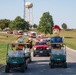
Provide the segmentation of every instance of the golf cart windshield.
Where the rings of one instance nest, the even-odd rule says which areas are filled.
[[[11,50],[9,51],[8,52],[8,56],[11,57],[24,57],[24,51],[17,51]]]
[[[66,47],[64,43],[51,43],[51,53],[53,54],[60,55],[58,54],[65,55],[66,53]]]

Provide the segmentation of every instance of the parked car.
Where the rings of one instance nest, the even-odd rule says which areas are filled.
[[[23,33],[24,36],[28,36],[28,33],[26,32]]]
[[[18,35],[23,35],[23,30],[18,30]]]
[[[13,30],[13,34],[18,35],[23,35],[23,31],[21,30]]]
[[[43,56],[49,56],[50,54],[50,49],[48,45],[47,46],[47,42],[41,41],[43,42],[36,42],[34,46],[33,47],[33,54],[34,58],[36,55]]]
[[[7,34],[13,34],[13,31],[11,30],[7,30]]]
[[[33,31],[29,31],[28,34],[28,36],[32,38],[36,38],[37,33]]]
[[[17,30],[13,30],[13,34],[18,35],[18,31]]]

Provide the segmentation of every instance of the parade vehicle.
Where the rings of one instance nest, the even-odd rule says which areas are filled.
[[[6,61],[5,71],[6,73],[10,72],[10,70],[16,69],[20,69],[21,72],[25,72],[25,71],[27,68],[28,64],[25,56],[27,54],[23,51],[25,50],[19,49],[25,46],[27,44],[21,43],[8,43],[7,48]]]
[[[50,42],[50,39],[52,38],[43,38],[42,41]]]
[[[50,63],[49,64],[51,68],[53,68],[57,66],[61,66],[65,68],[67,68],[66,55],[66,47],[65,43],[51,43],[51,50]]]
[[[31,50],[30,52],[31,46],[31,42],[29,41],[27,42],[23,45],[20,44],[24,42],[24,38],[23,40],[22,36],[18,36],[17,41],[15,42],[20,43],[18,45],[18,49],[23,50],[25,51],[25,55],[26,61],[27,59],[30,64],[31,60]]]
[[[38,34],[37,36],[37,40],[38,39],[48,38],[49,37],[43,34]]]
[[[40,41],[42,42],[36,42],[34,46],[33,47],[33,55],[35,58],[36,55],[43,56],[50,56],[50,51],[49,47],[45,41]]]

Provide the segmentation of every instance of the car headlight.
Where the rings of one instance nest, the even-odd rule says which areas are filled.
[[[36,50],[36,48],[33,49]]]
[[[49,48],[47,48],[45,49],[49,50]]]

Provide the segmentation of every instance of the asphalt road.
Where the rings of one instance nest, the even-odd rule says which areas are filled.
[[[29,65],[28,63],[28,69],[24,72],[26,73],[21,73],[18,71],[14,71],[10,73],[6,73],[4,72],[5,68],[2,68],[0,71],[0,75],[76,75],[76,52],[74,51],[67,50],[67,59],[68,67],[66,68],[57,67],[52,69],[49,67],[49,57],[32,57],[32,61]]]

